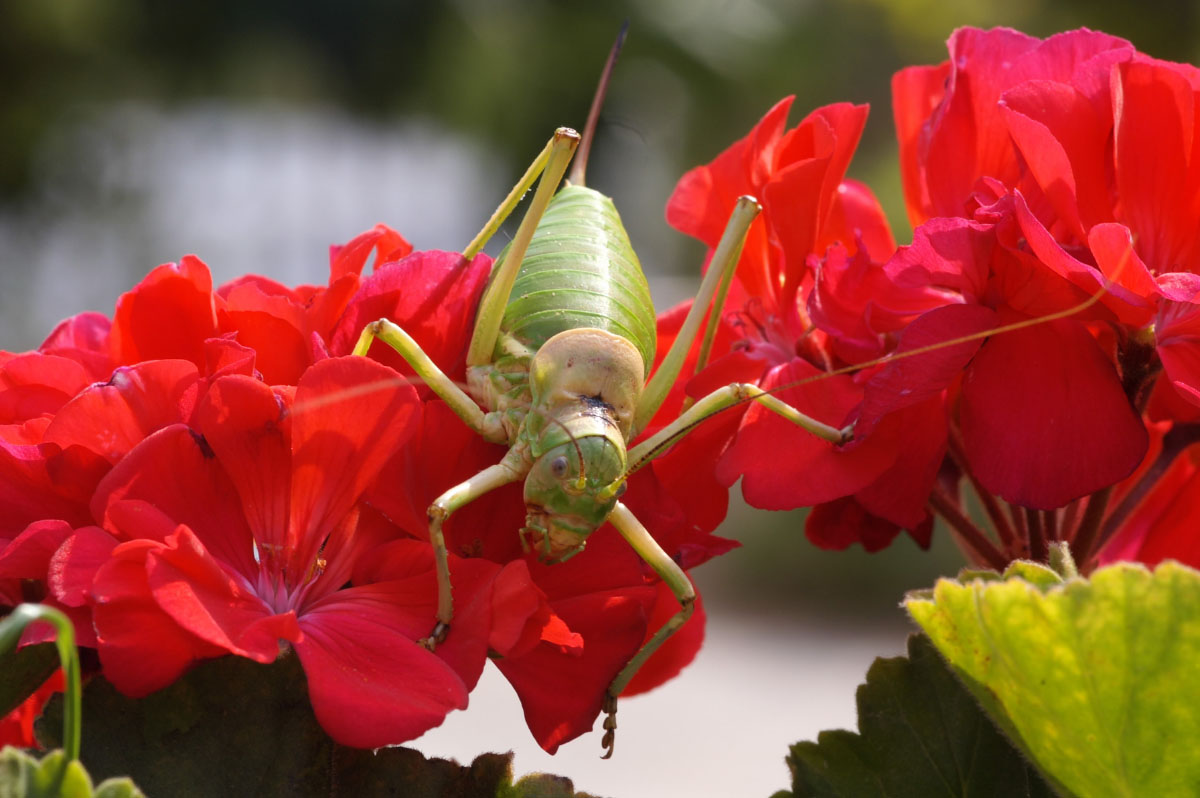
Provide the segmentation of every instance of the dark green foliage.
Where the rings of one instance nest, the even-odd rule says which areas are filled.
[[[8,651],[0,655],[0,674],[4,674],[0,681],[0,717],[6,715],[18,706],[49,678],[59,666],[59,657],[54,643],[42,643]]]
[[[877,658],[857,693],[859,734],[842,730],[821,732],[816,743],[803,741],[792,746],[787,761],[793,775],[794,798],[943,798],[1049,798],[1055,794],[991,723],[965,688],[957,681],[925,635],[910,636],[908,658]]]
[[[303,671],[295,657],[286,657],[268,667],[234,656],[202,663],[168,688],[139,700],[124,697],[102,678],[94,679],[84,691],[82,762],[97,777],[129,775],[150,795],[189,798],[344,796],[403,796],[407,798],[519,798],[575,796],[569,781],[557,792],[544,790],[537,777],[512,784],[511,754],[483,754],[467,767],[452,761],[425,758],[419,751],[393,747],[374,752],[337,746],[318,725],[309,703]],[[39,739],[47,747],[58,744],[62,700],[56,696],[36,725]]]

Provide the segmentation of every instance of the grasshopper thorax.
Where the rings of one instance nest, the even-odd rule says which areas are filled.
[[[606,520],[623,490],[627,463],[626,446],[642,385],[643,363],[638,349],[625,339],[602,330],[586,328],[565,331],[551,338],[539,350],[530,364],[531,407],[522,429],[532,462],[525,481],[526,525],[521,534],[525,545],[533,547],[545,562],[559,562],[582,550],[587,537]]]

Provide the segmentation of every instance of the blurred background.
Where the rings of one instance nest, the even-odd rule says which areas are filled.
[[[704,248],[667,228],[662,210],[678,176],[740,138],[781,96],[796,94],[792,124],[814,107],[836,101],[870,102],[873,114],[849,173],[869,183],[888,210],[900,243],[912,235],[904,218],[889,103],[889,77],[902,66],[945,60],[945,39],[957,25],[1008,25],[1039,36],[1084,25],[1127,37],[1149,55],[1194,63],[1200,58],[1200,2],[1175,0],[1138,5],[1077,0],[743,0],[672,0],[595,3],[458,0],[442,3],[291,0],[154,3],[149,0],[3,0],[0,11],[0,349],[34,348],[59,319],[87,309],[111,313],[116,298],[156,265],[195,252],[210,265],[218,282],[253,271],[290,284],[326,281],[327,247],[385,221],[422,248],[462,249],[557,125],[582,127],[599,69],[623,18],[632,28],[608,96],[589,170],[589,185],[613,196],[646,269],[660,310],[693,293]],[[709,639],[696,664],[665,689],[623,704],[616,760],[600,764],[597,734],[568,745],[553,759],[543,756],[524,731],[515,697],[492,671],[465,712],[415,744],[427,753],[469,759],[482,750],[517,750],[516,771],[547,770],[574,778],[577,787],[604,795],[765,795],[788,784],[784,745],[829,727],[854,725],[853,691],[876,654],[900,654],[909,628],[897,605],[904,592],[955,571],[962,559],[940,530],[929,553],[903,538],[881,554],[819,552],[804,541],[802,514],[750,511],[736,501],[722,533],[746,545],[695,573],[710,614]]]

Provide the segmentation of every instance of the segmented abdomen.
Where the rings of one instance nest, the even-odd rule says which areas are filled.
[[[655,316],[647,282],[612,201],[598,192],[582,186],[566,186],[556,194],[540,222],[518,274],[502,323],[501,329],[536,351],[550,337],[565,330],[586,327],[598,328],[626,338],[641,351],[647,374],[653,363],[656,341]]]

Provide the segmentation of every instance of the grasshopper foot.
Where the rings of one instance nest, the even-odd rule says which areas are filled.
[[[603,706],[603,711],[606,716],[603,725],[605,733],[602,739],[602,746],[607,751],[602,755],[602,759],[610,759],[613,753],[615,742],[615,731],[617,727],[616,719],[617,705],[617,698],[610,694],[606,694],[605,700]]]
[[[450,628],[448,623],[438,621],[428,637],[417,640],[418,645],[432,652],[435,650],[437,645],[443,642],[446,638]]]

